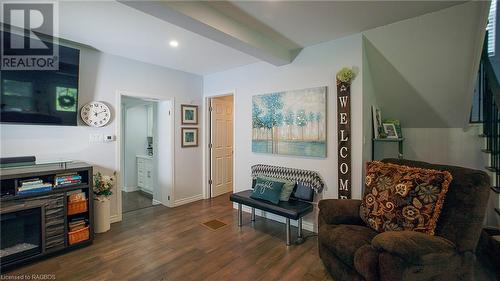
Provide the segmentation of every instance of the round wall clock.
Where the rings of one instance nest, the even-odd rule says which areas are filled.
[[[111,112],[108,106],[101,102],[93,101],[86,104],[81,108],[80,113],[81,118],[88,126],[97,127],[101,127],[107,125],[111,119]]]

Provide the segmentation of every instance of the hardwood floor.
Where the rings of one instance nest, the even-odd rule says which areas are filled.
[[[250,222],[250,214],[244,214],[244,226],[240,229],[237,225],[237,215],[226,194],[210,200],[204,200],[171,209],[161,206],[156,206],[124,214],[122,222],[113,224],[109,232],[97,235],[93,245],[31,264],[0,276],[2,280],[12,280],[16,277],[29,275],[31,280],[139,280],[143,281],[158,280],[211,280],[215,281],[232,280],[242,281],[247,280],[332,280],[318,256],[317,239],[312,233],[305,231],[305,237],[310,236],[304,244],[286,247],[284,240],[284,225],[273,221],[257,217],[254,227]],[[495,280],[494,276],[477,264],[475,280]],[[228,225],[214,231],[200,224],[213,219],[221,220]],[[45,277],[39,274],[50,274]],[[295,237],[296,229],[292,231]]]
[[[57,280],[218,280],[331,280],[317,254],[317,237],[311,237],[302,245],[286,247],[284,239],[284,225],[273,221],[257,218],[254,228],[250,221],[250,215],[244,214],[244,226],[240,229],[237,225],[237,215],[226,194],[210,200],[204,200],[171,209],[161,206],[156,206],[124,214],[122,222],[113,224],[109,232],[97,235],[93,245],[29,265],[10,272],[6,275],[14,276],[38,274],[51,274]],[[200,224],[213,219],[218,219],[229,225],[214,231]],[[305,233],[306,236],[311,235],[310,231]]]
[[[124,213],[150,207],[153,206],[152,201],[152,197],[147,197],[142,191],[124,192],[122,190],[122,212]]]

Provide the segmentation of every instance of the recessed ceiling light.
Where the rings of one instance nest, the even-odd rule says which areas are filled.
[[[173,47],[178,47],[179,44],[178,41],[174,40],[171,40],[169,43],[170,46]]]

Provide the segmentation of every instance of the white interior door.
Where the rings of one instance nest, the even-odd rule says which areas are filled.
[[[231,99],[223,98],[214,98],[210,100],[212,109],[211,114],[212,158],[211,172],[212,184],[211,186],[212,190],[212,197],[218,196],[233,190],[233,103]]]
[[[173,142],[173,130],[171,109],[175,108],[173,101],[159,101],[153,110],[154,114],[153,129],[154,134],[153,141],[153,155],[154,160],[152,169],[154,177],[152,182],[153,186],[153,204],[161,203],[161,204],[169,207],[173,207],[174,178],[174,173],[173,169],[174,165]]]

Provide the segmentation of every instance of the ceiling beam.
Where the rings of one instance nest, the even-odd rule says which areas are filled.
[[[276,66],[286,65],[292,62],[301,50],[300,48],[296,49],[290,49],[280,44],[265,34],[260,33],[256,30],[241,23],[201,1],[200,2],[188,1],[182,2],[160,1],[133,1],[119,0],[118,2],[165,21],[235,49]]]

